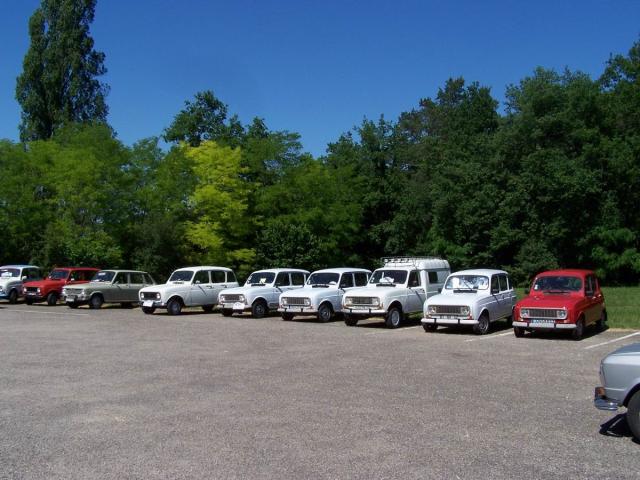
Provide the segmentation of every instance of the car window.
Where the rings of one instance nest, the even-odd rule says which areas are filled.
[[[229,282],[237,282],[236,276],[235,276],[234,272],[230,271],[229,271],[227,272],[226,273],[226,281]]]
[[[501,274],[499,275],[498,275],[500,290],[500,291],[504,291],[508,290],[507,280],[506,275],[502,274]]]
[[[595,292],[594,284],[592,275],[588,275],[585,280],[585,295],[588,296],[593,296]]]
[[[340,288],[350,288],[354,286],[353,274],[351,273],[344,273],[341,278],[340,283]]]
[[[225,283],[226,279],[225,272],[221,270],[212,270],[211,273],[211,279],[212,283]]]
[[[367,273],[363,272],[357,272],[354,274],[355,278],[355,285],[358,286],[366,286],[366,285],[368,281],[368,277]]]
[[[493,275],[491,279],[491,292],[498,291],[499,291],[499,282],[498,275]]]
[[[130,276],[130,282],[133,284],[143,284],[145,283],[144,278],[144,274],[140,273],[131,273]]]
[[[123,272],[120,272],[119,274],[118,272],[113,282],[115,284],[127,284],[127,274]]]
[[[40,273],[38,269],[27,269],[25,275],[27,276],[27,280],[35,280],[40,279]]]
[[[150,275],[145,273],[144,278],[145,276],[145,283],[148,284],[153,284],[154,282],[151,276]]]
[[[302,272],[293,272],[292,271],[291,276],[292,285],[296,286],[300,286],[304,285],[305,281],[305,274]]]
[[[418,273],[418,271],[414,270],[409,273],[408,287],[415,287],[420,286],[420,277]]]
[[[429,271],[428,274],[428,279],[429,283],[438,283],[438,276],[437,272],[433,271]]]
[[[275,283],[275,286],[289,286],[290,284],[289,274],[286,272],[282,272],[277,275]]]
[[[193,284],[205,284],[209,283],[209,272],[207,271],[202,270],[197,272],[196,272],[193,279]]]

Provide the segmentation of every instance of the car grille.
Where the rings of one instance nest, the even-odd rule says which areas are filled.
[[[373,305],[374,301],[374,297],[349,297],[349,303],[353,305]]]
[[[533,308],[529,308],[529,316],[532,318],[546,318],[555,319],[559,317],[557,313],[558,309],[551,309]]]
[[[283,302],[284,304],[285,300],[288,305],[295,305],[304,306],[305,304],[305,298],[301,297],[283,297]]]
[[[223,294],[224,300],[226,302],[239,302],[240,300],[240,295],[238,294]]]
[[[28,292],[33,293],[37,293],[38,288],[36,287],[27,287],[24,289]]]
[[[155,300],[157,297],[157,293],[155,292],[143,292],[142,294],[142,298],[146,300]]]
[[[73,288],[66,288],[65,291],[67,295],[78,295],[82,291],[81,289]]]
[[[461,306],[441,305],[437,305],[435,306],[436,312],[434,313],[438,314],[455,315],[461,315],[461,311],[462,307]]]

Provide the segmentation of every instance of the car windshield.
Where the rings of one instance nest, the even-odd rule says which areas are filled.
[[[273,283],[275,277],[275,273],[273,272],[258,271],[253,273],[247,278],[246,285],[256,286],[265,285]]]
[[[447,280],[445,287],[446,290],[472,290],[474,291],[487,289],[489,285],[489,280],[487,276],[477,275],[452,275]]]
[[[579,277],[558,275],[559,276],[543,276],[536,279],[533,286],[533,291],[540,292],[577,292],[581,290],[582,286],[582,281]]]
[[[169,282],[190,282],[194,274],[194,272],[193,271],[185,270],[179,270],[173,272],[168,281]]]
[[[92,282],[104,282],[108,283],[111,282],[115,275],[115,271],[100,271],[92,278]]]
[[[407,278],[407,271],[401,270],[393,270],[382,269],[374,271],[368,283],[380,285],[391,285],[404,284]]]
[[[20,275],[20,270],[15,268],[4,268],[0,269],[0,278],[4,278],[19,277]]]
[[[339,274],[337,273],[321,272],[323,273],[313,273],[309,278],[306,285],[319,286],[327,286],[331,284],[337,284],[339,280]]]
[[[49,274],[48,278],[52,280],[63,280],[67,278],[69,273],[69,271],[65,270],[54,270]]]

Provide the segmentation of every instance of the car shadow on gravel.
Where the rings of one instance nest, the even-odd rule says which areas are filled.
[[[616,415],[609,420],[602,424],[601,424],[599,432],[601,435],[605,436],[621,438],[632,438],[633,443],[640,444],[640,441],[634,438],[627,421],[626,414],[621,413]]]
[[[524,338],[539,339],[551,339],[563,341],[567,341],[576,342],[572,339],[570,331],[535,331],[533,332],[527,332]],[[583,336],[581,340],[585,340],[598,335],[602,333],[607,331],[608,327],[603,330],[599,331],[595,327],[591,326],[585,329]]]
[[[357,328],[383,329],[387,329],[383,318],[372,317],[374,318],[359,321],[356,327]],[[419,326],[421,325],[420,318],[416,317],[403,320],[400,326],[394,330],[401,330],[404,328],[409,328]]]

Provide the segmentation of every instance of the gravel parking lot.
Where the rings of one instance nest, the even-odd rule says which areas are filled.
[[[278,316],[259,320],[194,312],[178,317],[144,315],[139,309],[108,308],[100,310],[2,304],[0,308],[0,478],[296,478],[492,478],[639,478],[640,446],[631,437],[623,416],[597,411],[592,404],[593,389],[598,383],[598,363],[606,353],[640,338],[631,331],[607,331],[575,343],[561,336],[539,335],[517,340],[509,330],[495,329],[489,336],[478,337],[466,330],[443,329],[427,335],[418,324],[392,331],[374,320],[347,328],[341,321],[322,325],[312,321],[283,322]]]

